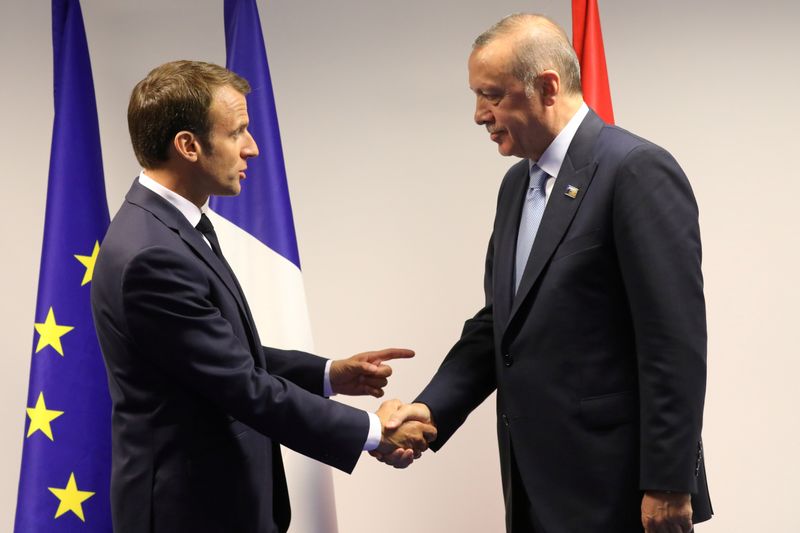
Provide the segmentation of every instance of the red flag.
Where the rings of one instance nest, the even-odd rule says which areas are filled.
[[[573,28],[573,45],[580,63],[583,95],[585,101],[606,123],[613,124],[614,119],[602,35],[597,0],[572,0]]]

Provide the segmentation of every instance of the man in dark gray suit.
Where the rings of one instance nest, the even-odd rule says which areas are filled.
[[[323,392],[380,396],[392,370],[382,362],[414,353],[399,348],[361,354],[333,362],[310,354],[262,347],[245,297],[223,254],[214,230],[205,213],[209,195],[238,195],[249,158],[259,155],[257,145],[248,131],[247,81],[219,66],[179,60],[156,68],[134,88],[129,107],[129,127],[136,156],[144,168],[110,226],[96,264],[92,287],[93,316],[107,369],[113,406],[111,501],[115,533],[148,532],[269,533],[286,531],[291,517],[279,444],[350,473],[363,450],[404,450],[398,455],[419,453],[435,435],[435,428],[422,424],[407,431],[384,430],[389,411],[398,405],[387,402],[375,415],[323,398]]]
[[[469,60],[469,85],[477,98],[474,121],[485,127],[502,155],[525,158],[508,170],[499,192],[494,229],[486,258],[485,307],[466,323],[461,337],[415,404],[399,408],[389,426],[411,419],[436,422],[439,437],[431,446],[437,451],[490,393],[497,390],[497,430],[509,533],[584,533],[685,532],[712,515],[702,454],[701,433],[706,374],[706,330],[697,207],[689,183],[676,161],[663,149],[624,130],[604,123],[582,100],[579,65],[564,31],[544,17],[524,14],[507,17],[478,37]],[[381,460],[401,466],[408,463],[398,454],[377,454]]]

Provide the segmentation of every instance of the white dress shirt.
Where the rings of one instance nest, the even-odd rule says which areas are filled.
[[[589,110],[588,106],[583,102],[580,108],[542,154],[538,161],[529,160],[529,174],[535,164],[549,175],[545,183],[545,202],[549,201],[554,183],[562,165],[569,147],[578,128],[587,114]]]

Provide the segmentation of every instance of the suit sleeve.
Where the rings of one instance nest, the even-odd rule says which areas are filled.
[[[267,347],[262,347],[267,365],[267,370],[270,374],[281,377],[318,396],[323,396],[324,370],[328,359],[300,351],[279,349]]]
[[[675,160],[665,151],[653,145],[642,145],[632,151],[621,165],[614,196],[614,237],[634,327],[639,379],[640,413],[640,487],[645,490],[697,491],[697,472],[706,378],[706,325],[697,206],[688,181]]]
[[[429,445],[434,451],[438,451],[464,422],[471,411],[483,402],[496,387],[494,363],[493,357],[491,307],[484,307],[475,317],[466,321],[460,338],[447,355],[431,381],[415,401],[423,403],[429,407],[438,431],[437,439]]]
[[[472,318],[466,321],[460,338],[448,353],[433,378],[415,401],[423,403],[429,407],[438,431],[437,439],[431,443],[431,448],[437,452],[464,422],[469,414],[485,400],[497,387],[494,356],[493,281],[494,234],[489,241],[486,257],[484,282],[485,306]],[[502,196],[508,176],[501,187],[498,199]]]
[[[186,388],[204,397],[225,412],[276,441],[298,452],[348,472],[354,468],[366,439],[369,425],[368,415],[364,412],[310,393],[288,380],[256,366],[248,347],[242,344],[228,321],[210,299],[208,282],[192,258],[182,256],[165,247],[152,247],[142,251],[127,264],[122,279],[123,306],[129,335],[139,346],[139,352],[150,358],[153,364]]]

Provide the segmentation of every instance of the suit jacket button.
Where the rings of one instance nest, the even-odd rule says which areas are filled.
[[[510,355],[512,354],[505,354],[503,357],[504,361],[504,365],[507,367],[509,367],[511,366],[513,362],[513,357]]]
[[[504,425],[507,427],[510,425],[509,420],[506,414],[502,414],[501,417],[502,420]]]

